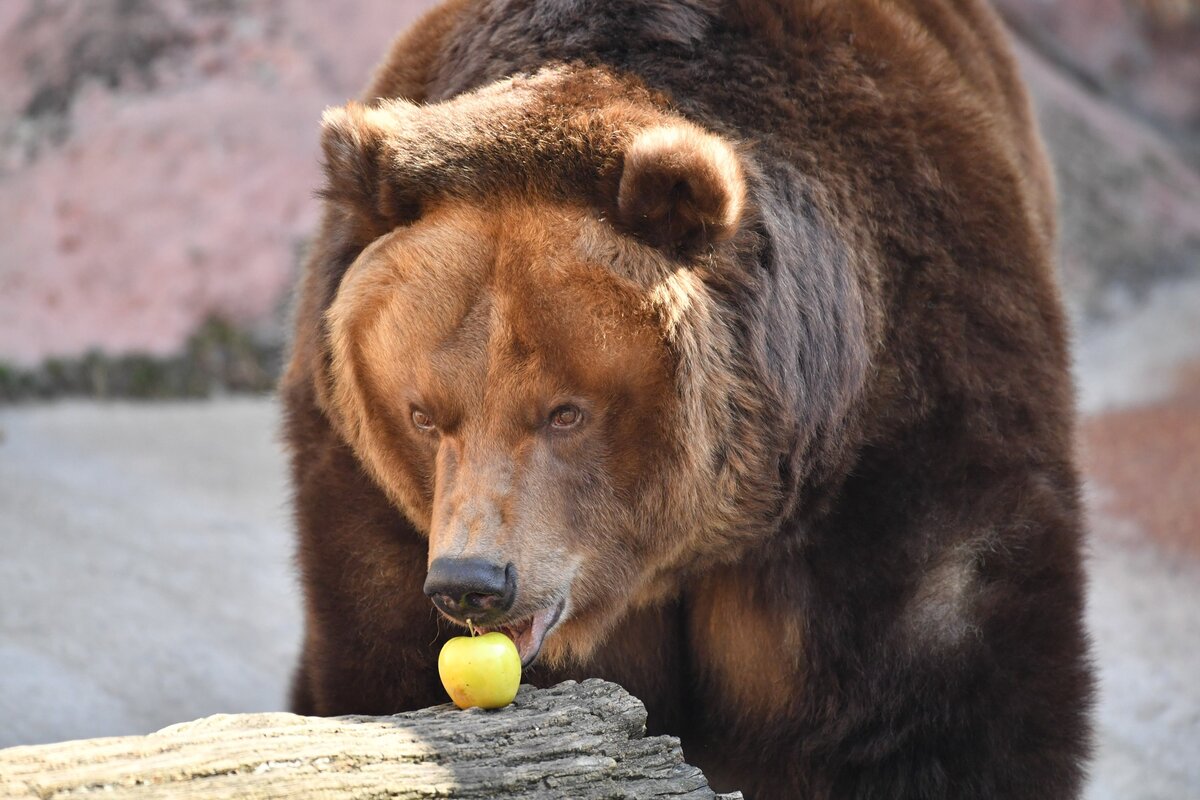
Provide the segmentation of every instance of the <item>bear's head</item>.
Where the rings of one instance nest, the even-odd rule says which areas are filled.
[[[551,662],[589,653],[624,612],[667,595],[687,572],[732,556],[778,506],[778,462],[760,463],[759,453],[779,453],[773,432],[758,427],[764,392],[737,362],[734,324],[717,287],[742,281],[742,254],[754,245],[743,162],[733,144],[682,119],[646,90],[592,70],[559,67],[427,107],[396,101],[330,110],[324,124],[328,200],[346,239],[362,250],[339,278],[325,318],[326,362],[318,389],[322,407],[377,484],[430,542],[426,594],[455,621],[510,632],[527,664],[541,652]]]

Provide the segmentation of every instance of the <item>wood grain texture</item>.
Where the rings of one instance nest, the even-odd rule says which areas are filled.
[[[121,798],[244,798],[250,800],[305,797],[358,798],[676,798],[689,800],[741,798],[741,794],[716,795],[699,769],[685,763],[676,737],[644,737],[646,713],[642,703],[615,684],[591,679],[580,683],[570,681],[542,690],[523,685],[513,705],[497,711],[459,710],[449,704],[392,716],[319,718],[282,713],[219,715],[175,725],[149,735],[96,739],[0,750],[0,796],[7,798],[64,798],[93,793],[114,800]]]

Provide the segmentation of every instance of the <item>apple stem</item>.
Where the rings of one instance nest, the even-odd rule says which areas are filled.
[[[474,627],[472,620],[469,618],[467,618],[466,622],[471,635],[473,637],[477,636],[477,632]]]

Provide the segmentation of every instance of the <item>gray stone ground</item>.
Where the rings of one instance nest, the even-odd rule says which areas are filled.
[[[277,439],[277,409],[272,400],[233,399],[146,405],[75,402],[0,411],[0,645],[0,746],[143,732],[208,714],[281,709],[300,634],[300,600],[293,575],[283,459]]]
[[[278,409],[272,399],[224,399],[215,401],[144,404],[72,402],[0,410],[0,746],[143,732],[208,714],[284,708],[287,681],[300,636],[300,603],[292,567],[284,463],[278,439]],[[1106,489],[1091,482],[1090,621],[1101,682],[1098,753],[1088,800],[1186,800],[1200,795],[1200,561],[1159,548],[1133,521],[1102,511]],[[1200,353],[1200,303],[1191,303],[1200,284],[1193,282],[1166,289],[1147,305],[1084,336],[1079,353],[1083,405],[1091,414],[1169,396],[1171,370]]]

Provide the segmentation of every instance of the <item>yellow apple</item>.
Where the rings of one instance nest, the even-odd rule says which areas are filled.
[[[463,709],[475,706],[486,709],[500,708],[509,704],[516,696],[520,681],[521,661],[517,648],[509,637],[499,632],[492,632],[480,636],[451,638],[442,648],[438,660],[439,673],[442,683],[455,705]]]

